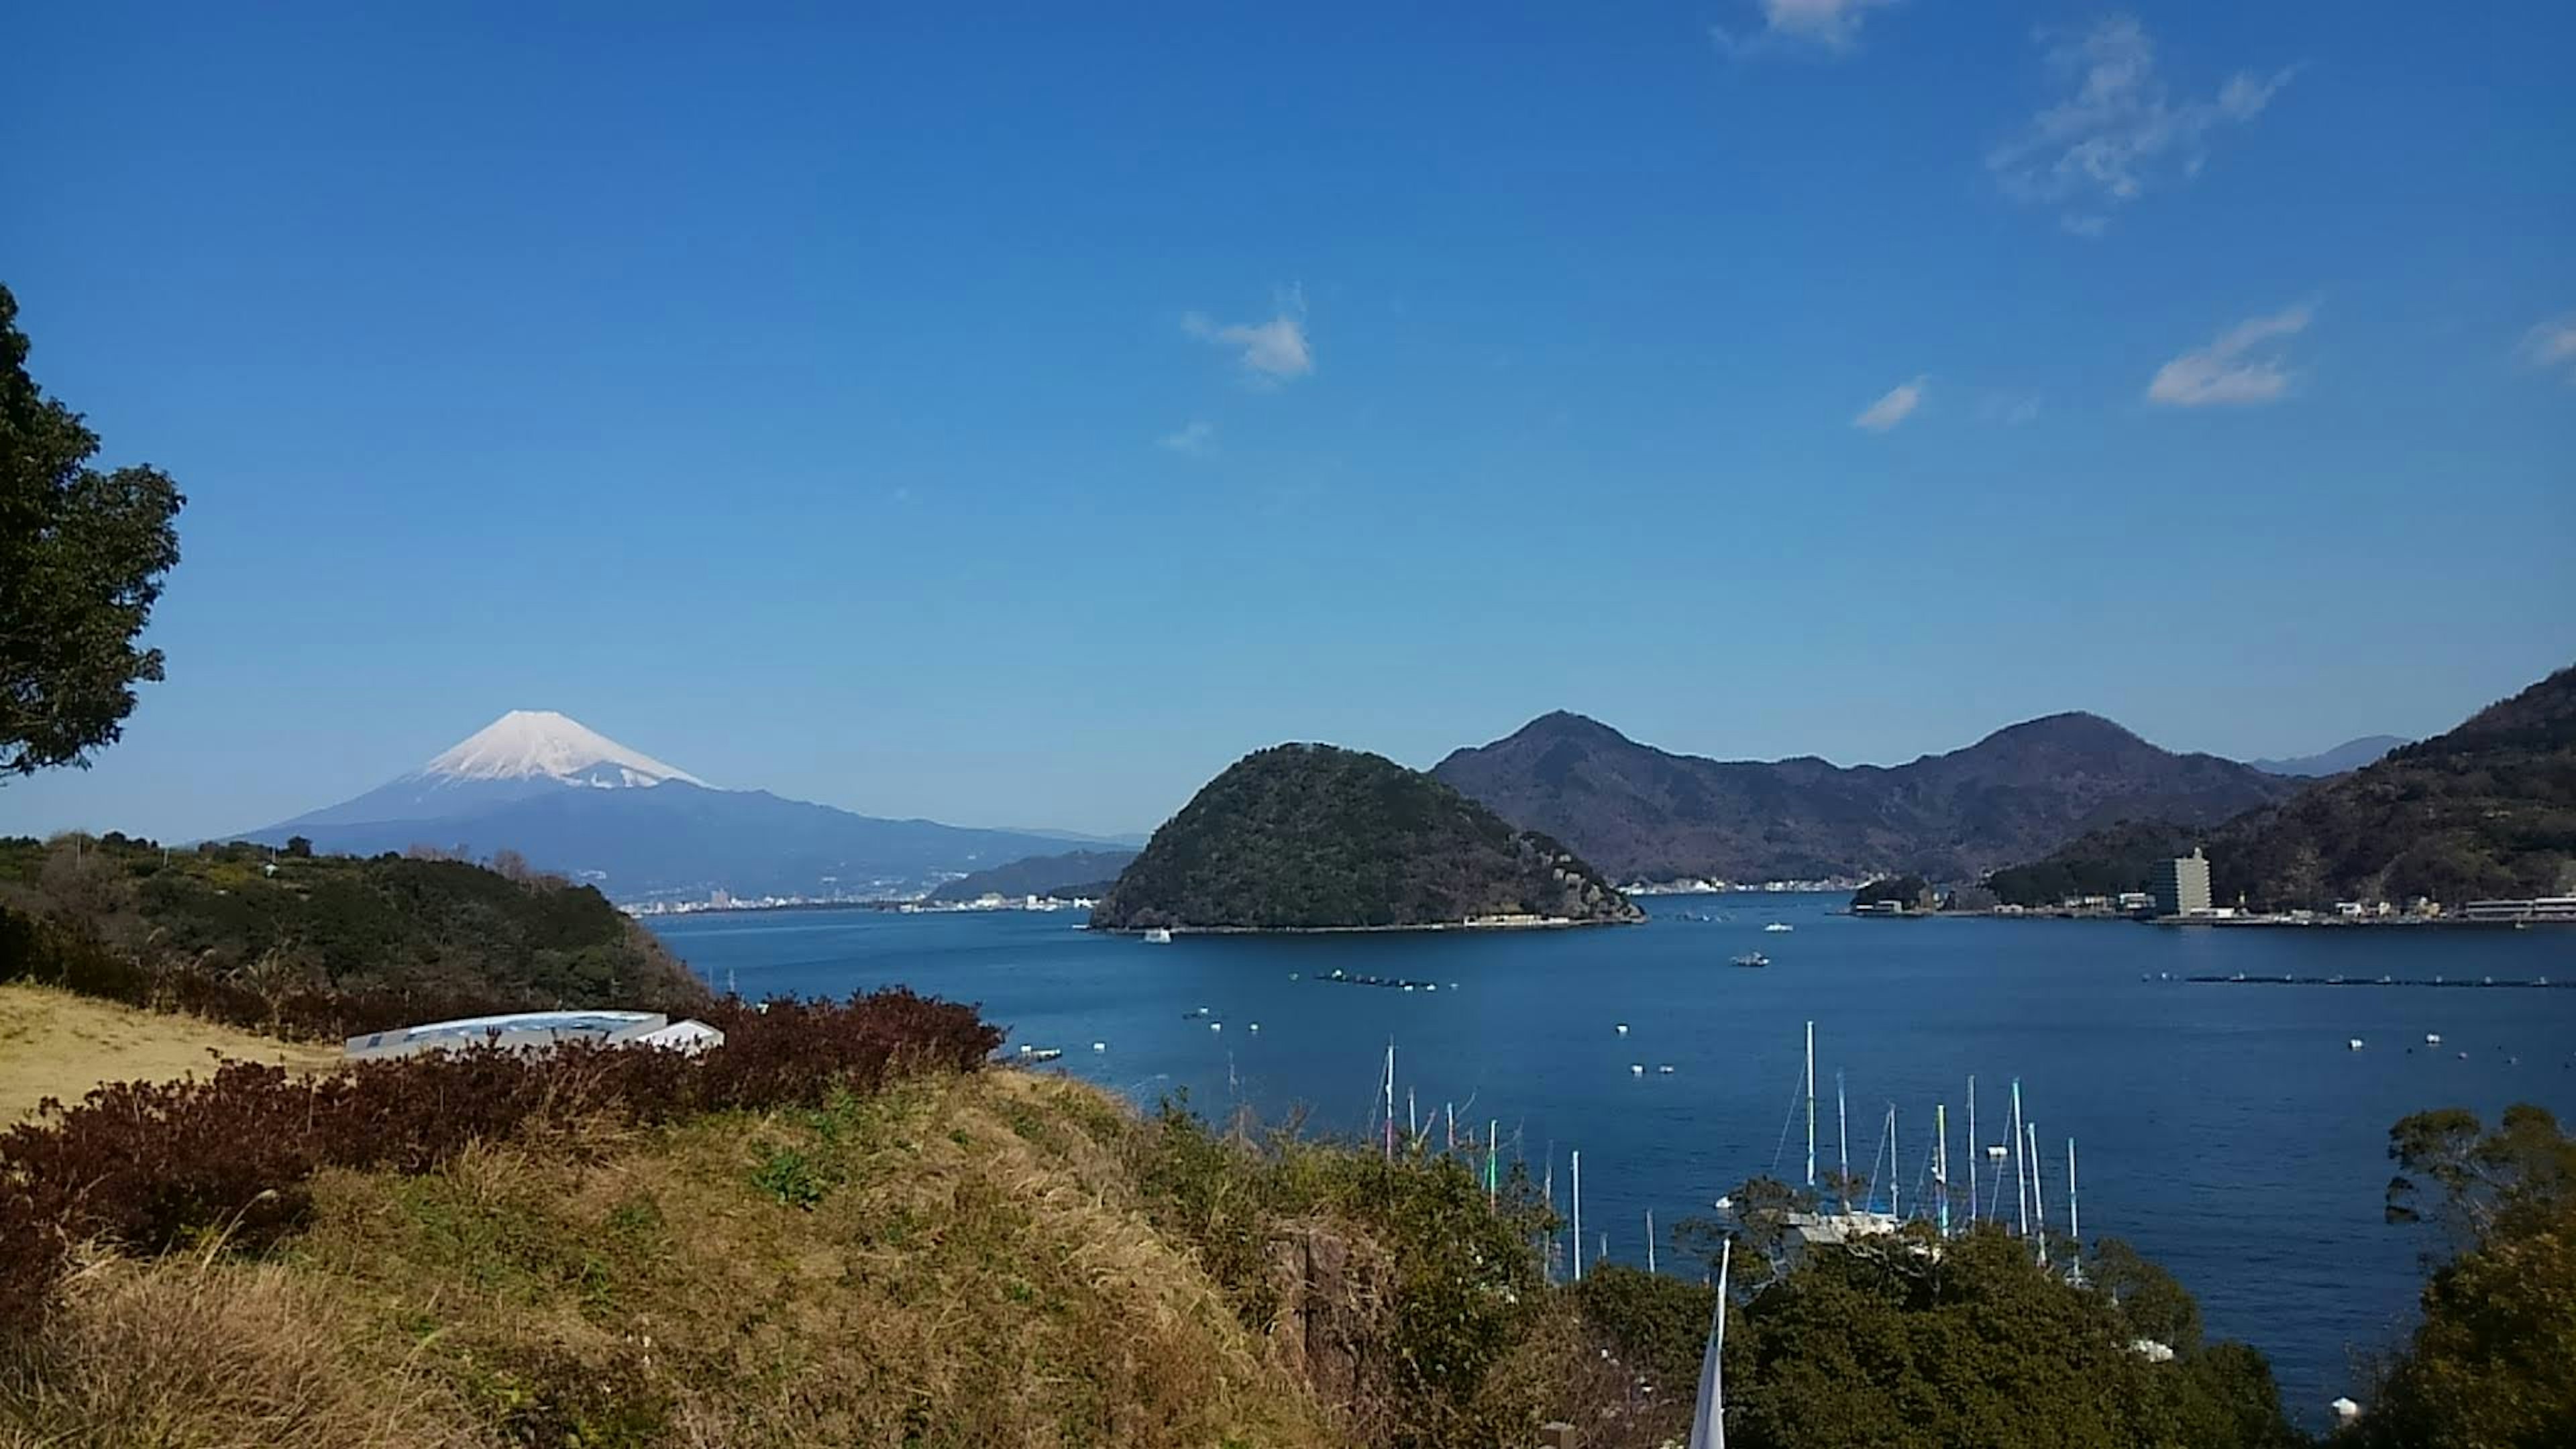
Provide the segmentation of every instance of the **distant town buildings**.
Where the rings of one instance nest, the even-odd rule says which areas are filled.
[[[2168,916],[2185,916],[2208,913],[2212,906],[2209,863],[2200,848],[2196,847],[2191,855],[2158,862],[2151,877],[2150,892],[2159,913]]]

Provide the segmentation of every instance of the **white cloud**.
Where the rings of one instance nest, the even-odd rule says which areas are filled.
[[[1157,446],[1167,451],[1190,456],[1204,455],[1213,448],[1217,431],[1214,424],[1203,420],[1193,420],[1181,428],[1157,440]]]
[[[2039,112],[2020,134],[1990,150],[1986,165],[2006,193],[2026,203],[2070,206],[2060,224],[2078,236],[2099,236],[2108,223],[2101,208],[2133,202],[2152,187],[2196,175],[2205,163],[2212,133],[2253,120],[2295,73],[2295,66],[2264,77],[2251,72],[2234,73],[2211,98],[2175,100],[2156,68],[2154,46],[2135,17],[2114,14],[2075,38],[2042,36],[2051,72],[2069,91],[2058,103]]]
[[[1747,54],[1774,42],[1795,42],[1840,51],[1853,44],[1867,12],[1893,4],[1896,0],[1758,0],[1763,22],[1761,28],[1739,35],[1715,24],[1710,27],[1711,37],[1721,50],[1732,55]]]
[[[2158,369],[2147,390],[2148,401],[2169,406],[2255,405],[2276,401],[2287,393],[2293,378],[2277,348],[2265,345],[2303,332],[2311,319],[2312,307],[2302,304],[2277,313],[2254,317],[2233,327],[2205,347],[2179,355]]]
[[[1895,427],[1917,410],[1923,397],[1929,375],[1919,375],[1892,389],[1853,418],[1852,426],[1869,431],[1883,433]]]
[[[2560,370],[2560,375],[2572,385],[2576,385],[2576,313],[2570,313],[2539,323],[2528,332],[2517,349],[2518,355],[2530,366],[2544,370]]]
[[[1256,382],[1271,387],[1312,372],[1313,357],[1305,329],[1305,305],[1301,289],[1292,288],[1281,298],[1278,312],[1266,322],[1218,325],[1204,313],[1193,311],[1184,315],[1181,326],[1188,335],[1208,342],[1240,349],[1239,362]]]

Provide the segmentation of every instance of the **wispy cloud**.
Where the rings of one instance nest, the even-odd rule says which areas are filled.
[[[2251,122],[2294,75],[2296,66],[2264,76],[2246,70],[2233,74],[2209,98],[2176,100],[2159,73],[2153,43],[2135,17],[2114,14],[2079,35],[2040,33],[2050,71],[2067,93],[1986,157],[1988,168],[2008,195],[2028,203],[2066,207],[2060,224],[2075,236],[2098,237],[2109,224],[2104,208],[2131,203],[2154,187],[2195,176],[2206,162],[2211,136],[2225,128]]]
[[[1916,411],[1922,401],[1929,375],[1919,375],[1895,387],[1871,404],[1852,419],[1852,426],[1872,432],[1883,433],[1896,427]]]
[[[2254,317],[2236,325],[2205,347],[2182,354],[2159,367],[2146,392],[2149,402],[2171,406],[2259,405],[2276,401],[2286,394],[2293,379],[2278,346],[2268,345],[2298,334],[2308,326],[2314,309],[2304,303],[2273,314]]]
[[[2009,427],[2021,426],[2035,421],[2042,411],[2042,400],[2039,393],[2003,390],[1988,393],[1980,404],[1979,415],[1986,421]]]
[[[1166,451],[1189,456],[1202,456],[1213,449],[1217,430],[1213,423],[1202,420],[1193,420],[1177,430],[1158,439],[1157,446]]]
[[[1258,323],[1218,324],[1203,312],[1191,311],[1182,318],[1183,331],[1191,337],[1239,350],[1238,361],[1255,382],[1265,386],[1276,386],[1313,372],[1313,357],[1305,327],[1306,308],[1301,288],[1291,288],[1281,297],[1274,317]]]
[[[2517,349],[2517,355],[2527,364],[2535,368],[2555,372],[2565,381],[2576,386],[2576,313],[2568,313],[2535,325],[2525,336]]]
[[[1759,28],[1739,33],[1717,24],[1709,27],[1713,42],[1727,55],[1746,55],[1773,44],[1790,43],[1836,51],[1848,49],[1854,42],[1868,12],[1894,4],[1897,0],[1757,0],[1762,22]]]

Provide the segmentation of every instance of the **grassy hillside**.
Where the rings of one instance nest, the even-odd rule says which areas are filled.
[[[23,985],[0,985],[0,1128],[26,1116],[46,1097],[76,1102],[94,1087],[110,1081],[159,1081],[208,1072],[217,1057],[305,1068],[328,1066],[341,1059],[336,1048],[283,1041],[193,1018],[102,1001],[58,989]]]
[[[539,1137],[470,1152],[426,1176],[333,1173],[317,1183],[311,1224],[262,1262],[190,1255],[113,1264],[78,1283],[34,1374],[50,1397],[0,1389],[0,1444],[64,1434],[92,1443],[572,1444],[1223,1445],[1322,1446],[1337,1443],[1318,1405],[1265,1356],[1206,1273],[1146,1224],[1118,1152],[1122,1124],[1097,1097],[1017,1074],[917,1080],[875,1099],[848,1097],[812,1113],[719,1116],[573,1153]]]
[[[306,857],[243,844],[170,851],[112,834],[100,839],[0,840],[0,974],[24,975],[128,1002],[187,1007],[222,1019],[319,1036],[421,1018],[423,1013],[568,1005],[690,1010],[708,1002],[707,990],[650,935],[589,888],[527,871],[507,856],[496,870],[453,859]]]
[[[1325,745],[1291,744],[1253,753],[1221,773],[1159,830],[1094,909],[1093,924],[1109,928],[1185,927],[1276,929],[1453,924],[1478,915],[1521,914],[1600,921],[1637,920],[1639,912],[1589,865],[1544,836],[1519,830],[1447,785],[1382,757]]]

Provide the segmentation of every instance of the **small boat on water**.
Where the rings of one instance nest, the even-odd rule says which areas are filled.
[[[1022,1061],[1035,1063],[1057,1060],[1063,1056],[1062,1048],[1036,1047],[1029,1045],[1023,1045],[1018,1048],[1019,1056]]]
[[[1167,928],[1151,928],[1144,933],[1143,939],[1146,943],[1155,944],[1169,944],[1173,939],[1171,931]]]
[[[2425,1045],[2436,1046],[2441,1045],[2442,1039],[2439,1033],[2427,1033],[2424,1038]]]
[[[1774,921],[1764,925],[1763,930],[1770,933],[1786,933],[1791,932],[1795,929],[1791,924],[1779,921]]]
[[[2360,1038],[2350,1038],[2347,1043],[2348,1051],[2361,1051],[2365,1045],[2364,1040]]]
[[[1624,1036],[1628,1034],[1630,1029],[1628,1023],[1624,1022],[1615,1023],[1615,1032],[1619,1035]]]
[[[1771,962],[1767,956],[1758,951],[1743,954],[1732,958],[1731,964],[1738,967],[1753,968],[1767,967]]]

